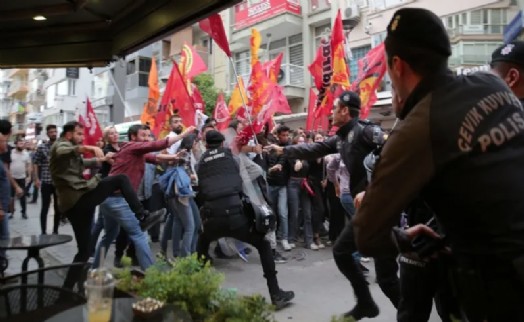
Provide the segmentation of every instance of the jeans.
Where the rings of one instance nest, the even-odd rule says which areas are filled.
[[[340,196],[340,200],[343,208],[345,211],[347,218],[350,219],[354,216],[355,212],[355,207],[353,199],[350,193],[342,193]]]
[[[204,228],[202,233],[199,238],[198,243],[197,250],[199,257],[209,258],[209,244],[213,241],[223,237],[231,237],[250,244],[258,250],[264,274],[266,279],[270,295],[274,295],[278,294],[280,289],[276,275],[277,274],[270,244],[265,238],[265,236],[251,229],[251,223],[249,219],[239,211],[238,214],[232,213],[230,215],[213,217],[204,220]]]
[[[87,262],[90,256],[91,227],[96,206],[100,204],[116,191],[121,191],[127,203],[134,213],[142,216],[144,212],[142,205],[132,187],[128,177],[122,174],[103,178],[95,188],[85,193],[76,203],[71,209],[67,210],[65,214],[72,226],[74,232],[78,250],[73,260],[73,263],[82,262]],[[69,289],[73,289],[74,285],[81,280],[82,267],[74,267],[69,269],[64,282],[63,287]]]
[[[41,182],[41,200],[42,202],[41,207],[40,218],[41,228],[42,234],[46,234],[47,228],[47,218],[50,205],[51,201],[51,195],[53,198],[54,215],[53,228],[53,233],[58,235],[58,229],[61,217],[61,214],[58,208],[57,194],[56,193],[55,188],[53,184]]]
[[[306,190],[304,190],[301,186],[303,178],[290,178],[288,185],[288,196],[289,218],[289,240],[294,242],[297,238],[299,227],[299,208],[302,209],[304,230],[305,244],[307,249],[313,242],[313,236],[311,212],[311,198]]]
[[[196,247],[198,232],[200,226],[200,222],[198,210],[193,198],[188,198],[189,205],[185,205],[179,201],[179,197],[177,197],[167,199],[167,204],[171,214],[173,222],[172,227],[173,256],[176,257],[180,256],[183,257],[189,256],[192,252],[196,251]]]
[[[27,194],[25,188],[26,183],[25,182],[25,178],[23,179],[15,179],[15,180],[17,184],[24,192],[22,195],[19,199],[21,210],[22,215],[25,215],[26,213],[26,196]],[[13,187],[12,190],[12,195],[14,196],[15,189]]]
[[[97,219],[93,225],[92,224],[91,235],[91,236],[90,256],[93,256],[95,251],[98,240],[100,234],[104,228],[104,218],[103,213],[99,212]]]
[[[104,251],[107,253],[108,249],[119,233],[120,226],[126,231],[130,240],[134,243],[139,266],[144,270],[153,264],[154,261],[152,253],[148,243],[148,239],[146,233],[141,230],[138,219],[134,215],[125,199],[121,197],[108,197],[100,206],[100,212],[103,213],[104,221],[105,233],[97,247],[94,260],[93,267],[97,268],[100,264],[100,255],[101,247],[104,247]]]
[[[287,186],[269,186],[269,196],[270,202],[274,212],[278,213],[279,219],[279,225],[277,235],[283,240],[288,240],[288,215]]]

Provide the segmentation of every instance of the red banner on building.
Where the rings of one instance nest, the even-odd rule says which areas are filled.
[[[244,0],[243,2],[235,6],[235,18],[234,29],[239,30],[251,26],[259,22],[266,20],[271,17],[284,13],[290,13],[300,15],[301,11],[300,0]]]

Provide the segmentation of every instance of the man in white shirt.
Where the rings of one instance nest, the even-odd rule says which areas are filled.
[[[29,153],[24,149],[25,145],[24,138],[18,137],[15,142],[16,148],[12,150],[11,155],[11,164],[10,168],[12,176],[18,185],[18,186],[23,187],[27,186],[31,179],[31,159]],[[26,197],[25,192],[20,198],[21,213],[23,218],[27,220],[26,209]],[[11,219],[14,215],[14,212],[10,217]],[[14,196],[14,189],[11,194]]]
[[[170,118],[169,122],[171,130],[171,131],[168,135],[168,137],[173,137],[177,136],[181,134],[183,130],[182,118],[177,114],[173,114]],[[175,154],[177,153],[181,143],[181,139],[166,149],[169,154]]]

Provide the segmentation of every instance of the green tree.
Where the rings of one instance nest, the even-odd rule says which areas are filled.
[[[208,116],[212,116],[218,95],[218,91],[215,86],[213,76],[209,74],[201,74],[196,76],[193,81],[199,90],[202,96],[202,98],[205,104],[205,112]]]

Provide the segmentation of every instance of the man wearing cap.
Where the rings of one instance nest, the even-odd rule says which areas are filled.
[[[518,99],[498,77],[490,73],[477,73],[465,76],[455,76],[447,67],[451,49],[448,36],[440,18],[428,10],[416,8],[404,8],[395,12],[388,26],[385,47],[388,63],[388,71],[397,96],[397,115],[401,120],[385,144],[354,222],[357,246],[363,255],[378,256],[398,251],[405,253],[414,252],[416,245],[409,241],[416,237],[437,242],[442,238],[450,245],[456,268],[451,273],[462,309],[469,321],[524,321],[524,214],[524,171],[524,112]],[[396,246],[392,239],[392,227],[398,223],[402,211],[419,194],[433,211],[445,236],[440,236],[427,226],[417,225],[406,230],[402,236],[396,235]]]
[[[333,125],[339,127],[336,135],[323,142],[295,145],[283,147],[272,145],[267,148],[290,158],[297,158],[310,160],[319,158],[329,154],[339,153],[350,174],[349,190],[353,197],[365,188],[367,181],[366,172],[363,162],[365,157],[376,148],[384,134],[379,127],[369,122],[359,119],[361,103],[359,96],[354,92],[344,91],[335,102],[333,113]],[[372,297],[367,283],[360,267],[354,259],[353,254],[356,250],[352,223],[349,221],[337,240],[333,248],[334,259],[339,269],[351,283],[357,300],[356,306],[344,315],[350,316],[357,320],[367,317],[371,318],[377,316],[379,312],[378,308]],[[382,258],[375,258],[375,267],[379,285],[396,308],[399,298],[399,285],[397,275],[396,255],[389,255]]]
[[[502,79],[503,79],[524,106],[524,41],[514,41],[501,46],[494,51],[492,55],[491,67],[491,71],[498,75]]]
[[[252,221],[244,214],[241,197],[242,189],[242,181],[239,168],[230,149],[223,147],[224,137],[221,133],[215,130],[206,132],[206,151],[202,156],[198,166],[197,175],[199,179],[199,192],[204,203],[201,213],[203,224],[203,231],[198,240],[197,251],[200,258],[209,259],[208,249],[211,242],[222,237],[231,237],[253,245],[259,252],[264,274],[266,279],[272,303],[278,308],[284,308],[294,297],[294,293],[290,291],[284,291],[280,289],[276,275],[275,264],[270,243],[265,239],[265,235],[252,229]]]

